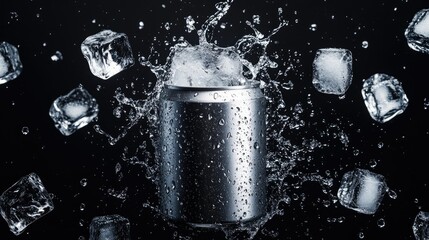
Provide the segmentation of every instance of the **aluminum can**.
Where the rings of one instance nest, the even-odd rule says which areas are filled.
[[[266,99],[257,81],[247,85],[224,87],[188,87],[165,85],[160,94],[160,105],[159,112],[160,116],[158,150],[160,162],[160,179],[159,183],[160,197],[160,208],[164,217],[172,221],[188,223],[194,226],[209,228],[225,224],[233,224],[251,221],[266,215],[267,192],[266,187]]]

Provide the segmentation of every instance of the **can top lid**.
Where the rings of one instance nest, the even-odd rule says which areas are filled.
[[[161,98],[165,100],[183,102],[213,103],[219,103],[232,102],[240,100],[247,101],[253,99],[258,99],[264,96],[259,81],[251,81],[245,85],[236,86],[202,87],[178,86],[165,84],[164,88],[161,92]]]
[[[169,84],[165,84],[164,87],[168,89],[183,90],[190,90],[205,91],[209,91],[230,90],[249,89],[253,88],[260,87],[260,82],[255,80],[251,80],[246,83],[247,84],[242,85],[232,86],[209,86],[205,87],[197,86],[199,87],[187,86],[173,85]]]

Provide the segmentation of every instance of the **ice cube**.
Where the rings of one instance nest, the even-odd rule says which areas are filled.
[[[387,187],[384,176],[369,171],[369,170],[357,168],[345,173],[342,178],[341,183],[337,195],[340,203],[347,208],[352,209],[358,212],[366,214],[374,214],[377,210],[388,188]]]
[[[416,216],[412,227],[414,235],[416,240],[428,240],[429,238],[429,212],[420,211]]]
[[[89,65],[89,67],[93,75],[105,80],[126,69],[134,65],[134,59],[127,35],[123,33],[119,33],[108,30],[104,30],[88,37],[81,43],[81,50]]]
[[[351,51],[347,49],[337,48],[323,48],[317,50],[313,63],[313,78],[312,82],[317,91],[327,94],[344,95],[348,89],[351,84],[352,80],[352,55]]]
[[[415,14],[412,20],[409,24],[405,32],[405,36],[408,44],[411,49],[421,52],[425,53],[429,53],[429,9],[422,9]]]
[[[85,126],[93,120],[98,114],[98,105],[95,99],[90,95],[88,91],[81,86],[79,86],[71,91],[66,95],[58,97],[53,103],[50,108],[49,113],[54,122],[56,127],[63,135],[68,136],[72,134],[77,130]]]
[[[371,77],[364,81],[363,87],[361,92],[366,106],[369,112],[371,117],[375,120],[381,123],[386,122],[390,120],[394,117],[404,112],[408,105],[408,99],[404,91],[400,82],[395,78],[386,74],[378,73],[371,76]]]
[[[227,48],[222,48],[209,44],[205,44],[201,45],[191,46],[178,50],[173,56],[170,70],[171,76],[169,84],[179,86],[205,87],[220,86],[235,86],[244,84],[245,80],[243,74],[243,65],[238,54],[232,50]]]
[[[3,84],[18,77],[21,74],[22,70],[22,65],[18,51],[16,47],[6,42],[1,42],[0,45],[0,84]]]
[[[49,194],[43,185],[39,176],[34,173],[31,173],[23,177],[9,188],[5,191],[4,191],[0,197],[0,208],[1,214],[8,224],[10,231],[16,235],[21,234],[29,225],[54,209],[53,202]]]
[[[128,219],[116,214],[112,215],[98,216],[93,218],[90,225],[90,235],[89,240],[130,240],[130,224]]]

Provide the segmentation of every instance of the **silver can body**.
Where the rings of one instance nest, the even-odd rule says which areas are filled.
[[[266,214],[266,110],[266,100],[258,84],[253,85],[215,88],[201,88],[170,86],[166,85],[161,93],[160,104],[159,154],[160,160],[160,185],[161,211],[168,220],[188,223],[195,226],[210,227],[222,224],[245,222],[257,219]]]

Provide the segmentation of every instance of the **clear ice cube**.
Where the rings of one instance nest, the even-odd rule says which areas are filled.
[[[32,173],[23,177],[18,181],[5,191],[4,191],[0,197],[0,209],[2,217],[6,220],[11,232],[17,235],[21,234],[29,225],[40,218],[53,210],[54,208],[53,202],[49,194],[43,185],[39,176],[34,173]]]
[[[416,216],[412,227],[413,232],[416,240],[428,240],[429,238],[429,212],[420,211]]]
[[[119,33],[108,30],[104,30],[88,37],[81,43],[81,50],[89,65],[90,70],[93,75],[105,80],[126,69],[134,65],[134,59],[127,35],[123,33]]]
[[[90,225],[90,235],[89,240],[130,240],[130,224],[128,219],[116,214],[112,215],[98,216],[93,218]]]
[[[16,47],[6,42],[1,42],[0,45],[0,84],[3,84],[18,77],[21,74],[22,70],[22,65],[18,51]]]
[[[405,32],[405,36],[408,44],[411,49],[421,52],[425,53],[429,53],[429,9],[422,9],[415,14],[412,20],[409,24]]]
[[[363,87],[361,92],[366,106],[368,110],[371,117],[375,120],[381,123],[384,123],[390,120],[394,117],[404,112],[408,105],[408,99],[404,91],[400,82],[395,78],[386,74],[378,73],[373,75],[369,78],[364,81]]]
[[[49,111],[49,115],[54,120],[55,126],[63,135],[68,136],[74,133],[74,132],[90,123],[98,114],[99,109],[97,104],[96,99],[91,96],[88,91],[81,86],[79,86],[71,91],[66,95],[58,97],[52,104]]]
[[[352,55],[351,51],[347,49],[337,48],[323,48],[317,50],[315,57],[313,61],[313,78],[312,82],[317,91],[327,94],[344,95],[348,89],[352,82]]]
[[[345,173],[342,178],[340,187],[337,194],[340,204],[348,208],[364,214],[374,214],[377,210],[388,188],[387,187],[384,176],[369,171],[369,170],[357,168]]]

